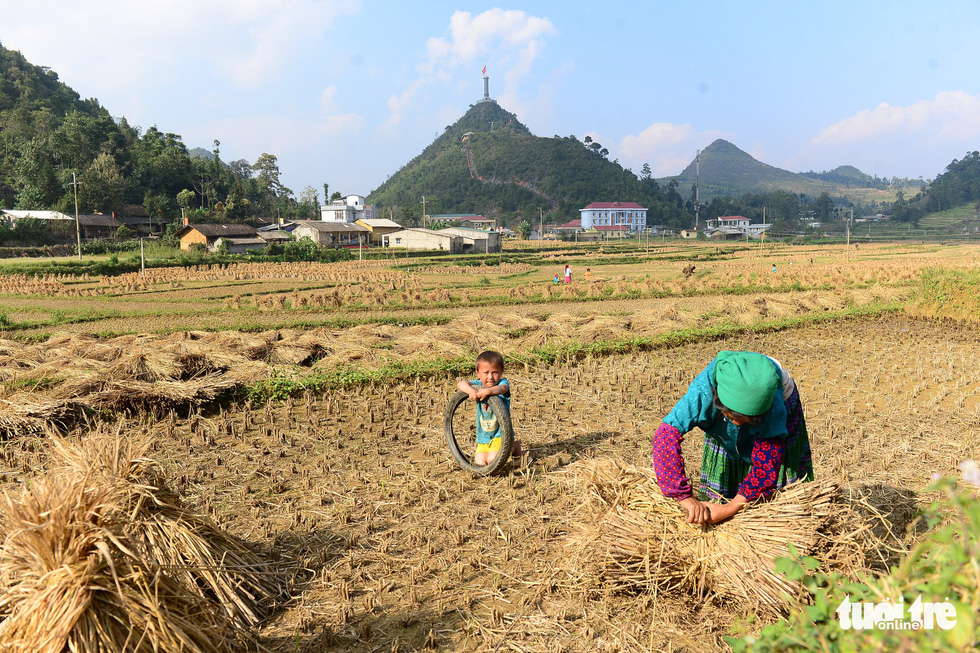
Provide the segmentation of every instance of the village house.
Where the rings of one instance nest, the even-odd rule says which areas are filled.
[[[462,227],[449,227],[437,231],[440,233],[446,233],[459,236],[463,238],[463,253],[497,253],[502,251],[502,236],[499,232]]]
[[[276,229],[260,229],[258,231],[257,236],[268,244],[282,244],[293,241],[294,239],[293,235],[287,231]]]
[[[262,238],[257,236],[249,238],[236,238],[224,237],[220,238],[214,243],[213,250],[217,251],[223,247],[228,254],[243,254],[249,251],[263,250],[268,246],[268,242]]]
[[[370,233],[369,240],[372,245],[383,246],[386,236],[402,229],[402,226],[392,220],[381,218],[368,219],[367,217],[356,221],[356,223],[368,229]]]
[[[759,238],[766,231],[771,228],[771,224],[755,224],[751,223],[750,219],[743,216],[723,216],[707,220],[705,234],[710,237],[714,230],[721,228],[728,230],[739,230],[741,237],[754,238]],[[733,239],[726,234],[732,233],[729,231],[725,231],[725,239]]]
[[[324,247],[339,247],[354,246],[367,243],[370,232],[366,227],[352,222],[330,221],[293,221],[295,226],[292,231],[293,237],[297,240],[308,238],[318,245]]]
[[[740,229],[734,227],[722,226],[704,229],[704,233],[707,238],[711,240],[740,240],[745,238],[745,233]]]
[[[387,237],[388,247],[404,248],[410,250],[438,250],[456,254],[463,252],[463,237],[445,232],[419,228],[408,228],[391,234]]]
[[[122,224],[113,215],[96,214],[78,214],[79,231],[83,239],[106,238],[114,237]]]
[[[362,219],[374,219],[374,206],[364,204],[365,197],[353,194],[340,199],[331,201],[321,207],[321,221],[352,223]]]
[[[218,239],[257,238],[257,230],[249,225],[237,224],[193,224],[187,223],[174,235],[180,243],[180,250],[189,250],[195,245],[200,245],[211,251],[216,250]]]
[[[587,230],[602,226],[606,227],[613,226],[625,227],[628,232],[636,232],[646,227],[647,215],[647,209],[633,202],[593,202],[580,210],[580,221],[582,228]]]
[[[41,220],[64,221],[74,221],[74,217],[57,211],[41,210],[1,210],[0,214],[9,226],[13,226],[18,219],[31,218]]]
[[[629,236],[631,230],[629,225],[597,225],[592,228],[592,230],[601,234],[603,240],[616,239],[621,239]]]

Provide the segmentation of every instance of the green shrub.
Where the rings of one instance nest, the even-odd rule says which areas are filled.
[[[980,638],[980,620],[976,617],[980,604],[980,501],[973,490],[958,485],[951,479],[942,479],[929,489],[943,492],[943,499],[932,504],[921,516],[927,525],[934,528],[890,573],[882,577],[853,580],[839,574],[819,572],[819,561],[811,557],[784,558],[777,561],[777,570],[791,580],[801,580],[810,594],[810,602],[794,612],[788,619],[763,628],[757,635],[728,640],[736,652],[765,653],[787,651],[861,652],[866,651],[952,651],[975,650]],[[880,604],[884,602],[903,602],[903,619],[871,628],[843,628],[838,612],[846,598],[851,603]],[[917,598],[922,603],[948,604],[955,613],[955,624],[947,630],[938,623],[913,630],[912,615]],[[980,483],[980,471],[973,466],[971,482]]]

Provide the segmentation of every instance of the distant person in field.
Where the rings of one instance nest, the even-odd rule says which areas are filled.
[[[566,284],[571,284],[572,272],[570,266],[566,264],[564,271],[564,279]]]
[[[592,272],[591,273],[591,268],[587,268],[587,269],[584,275],[584,279],[587,281],[591,281],[592,280],[594,276]]]
[[[509,413],[511,396],[509,382],[504,376],[504,361],[501,353],[489,350],[478,355],[476,363],[476,379],[470,381],[460,380],[457,386],[459,390],[465,393],[476,402],[477,412],[477,444],[474,460],[475,465],[486,465],[494,461],[499,453],[501,445],[501,429],[496,417],[486,401],[490,396],[500,396]],[[522,452],[521,444],[515,438],[510,455],[518,458]]]
[[[777,271],[777,265],[774,263],[772,267],[771,272],[774,273]]]
[[[777,489],[801,479],[813,480],[811,451],[799,392],[792,377],[777,360],[758,353],[721,351],[692,382],[684,396],[663,420],[653,437],[653,461],[659,487],[665,496],[677,500],[687,511],[688,523],[717,523],[733,516],[747,503],[771,494]],[[700,427],[705,433],[699,494],[696,499],[685,472],[681,455],[681,439],[695,427]]]
[[[560,282],[560,278],[558,274],[556,274],[553,279],[553,283],[555,284],[559,284]]]

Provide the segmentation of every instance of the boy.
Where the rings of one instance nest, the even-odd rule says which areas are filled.
[[[476,371],[477,379],[472,381],[460,380],[457,387],[477,403],[477,445],[473,464],[482,466],[491,463],[498,455],[501,444],[501,431],[496,418],[486,402],[487,397],[500,395],[509,412],[510,404],[510,387],[507,379],[503,377],[504,365],[503,356],[499,352],[488,350],[479,354],[476,363]],[[515,439],[511,452],[512,457],[519,457],[521,453],[521,444]]]

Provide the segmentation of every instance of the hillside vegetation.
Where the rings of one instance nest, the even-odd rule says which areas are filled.
[[[673,185],[663,188],[652,179],[638,179],[635,174],[590,148],[573,136],[545,138],[535,136],[513,115],[492,101],[475,104],[430,145],[372,193],[367,200],[384,211],[387,206],[397,218],[412,222],[421,212],[420,199],[424,194],[429,202],[428,213],[478,213],[499,218],[505,223],[515,223],[522,219],[537,220],[541,211],[549,221],[577,219],[579,209],[594,201],[633,201],[647,208],[650,222],[686,226],[692,218]]]

